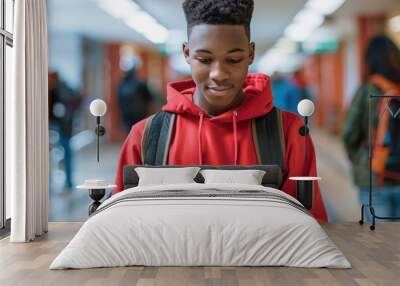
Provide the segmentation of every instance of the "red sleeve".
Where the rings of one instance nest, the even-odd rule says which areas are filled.
[[[287,193],[295,197],[296,191],[296,182],[289,180],[289,177],[294,176],[317,176],[316,157],[314,148],[311,136],[307,136],[307,156],[306,160],[304,154],[305,142],[304,137],[299,134],[299,130],[303,125],[303,121],[297,116],[290,113],[284,112],[283,119],[286,148],[285,160],[286,174],[283,185],[282,190]],[[316,182],[314,186],[314,200],[311,212],[316,219],[323,221],[327,221],[327,216],[324,204],[321,196],[318,182]]]
[[[142,136],[146,120],[146,118],[136,124],[132,127],[130,132],[125,140],[121,149],[120,156],[117,167],[117,174],[115,182],[117,186],[112,193],[113,195],[119,192],[123,191],[123,167],[128,164],[131,165],[138,165],[142,164],[141,157],[141,144]]]

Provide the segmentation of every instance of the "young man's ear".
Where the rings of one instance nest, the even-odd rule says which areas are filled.
[[[182,45],[183,52],[185,59],[188,64],[190,64],[189,51],[189,49],[188,42],[184,42]]]
[[[253,63],[255,55],[255,44],[256,43],[253,42],[249,43],[249,65],[251,65]]]

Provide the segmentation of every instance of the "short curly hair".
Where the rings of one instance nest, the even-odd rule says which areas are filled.
[[[212,24],[221,25],[225,24],[232,25],[241,25],[243,26],[248,37],[250,40],[250,24],[254,7],[254,3],[253,0],[185,0],[182,4],[187,23],[188,37],[190,34],[193,26],[204,24]]]

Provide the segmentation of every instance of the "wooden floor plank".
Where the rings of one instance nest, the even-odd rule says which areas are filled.
[[[50,223],[50,229],[49,233],[29,244],[11,243],[6,239],[0,241],[0,285],[4,286],[31,285],[70,285],[125,285],[148,286],[178,286],[182,285],[205,286],[225,285],[234,286],[301,285],[311,286],[326,285],[344,285],[348,286],[365,285],[383,286],[399,285],[398,273],[400,273],[400,223],[378,223],[377,228],[373,233],[367,226],[360,226],[355,223],[325,224],[322,226],[331,238],[343,252],[352,264],[353,269],[316,269],[281,267],[145,267],[141,266],[74,270],[64,270],[52,271],[48,269],[51,262],[66,245],[79,229],[82,223]]]

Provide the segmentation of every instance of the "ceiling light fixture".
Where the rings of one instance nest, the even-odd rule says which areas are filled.
[[[168,29],[159,23],[158,24],[157,20],[145,11],[140,8],[134,1],[128,0],[95,0],[100,8],[112,16],[123,21],[128,26],[144,36],[150,41],[155,44],[165,43],[168,38]]]
[[[394,16],[396,17],[392,17],[389,21],[389,26],[392,31],[396,32],[400,32],[400,16]]]
[[[328,15],[333,14],[336,10],[342,6],[345,1],[346,0],[322,0],[324,1],[318,0],[309,0],[306,4],[305,8],[309,8],[320,13],[325,16]]]
[[[312,33],[315,30],[323,24],[325,16],[332,14],[339,8],[344,4],[345,0],[309,0],[305,5],[302,10],[299,11],[293,19],[290,25],[286,28],[284,33],[286,37],[294,41],[301,42],[305,41]]]
[[[282,69],[286,61],[282,61],[278,59],[286,59],[291,56],[295,57],[296,53],[296,47],[297,43],[307,41],[314,31],[322,25],[325,17],[332,14],[344,4],[346,0],[308,0],[302,10],[299,11],[284,31],[284,35],[275,43],[275,45],[264,54],[260,61],[259,68],[261,70],[271,71]],[[392,30],[400,31],[400,16],[392,18],[391,23]],[[292,51],[287,48],[291,46],[288,43],[292,42]],[[301,60],[300,54],[297,58]]]

